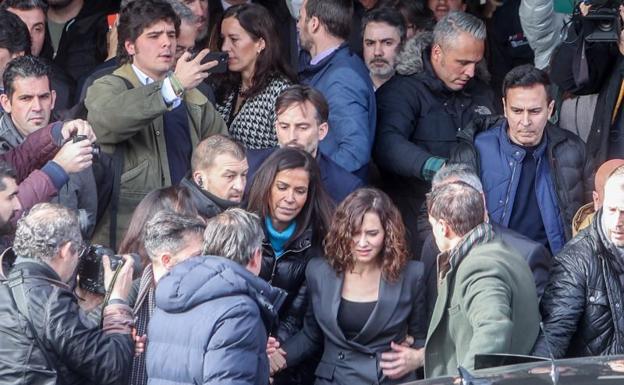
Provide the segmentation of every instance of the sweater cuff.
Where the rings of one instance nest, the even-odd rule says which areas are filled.
[[[47,163],[41,170],[50,177],[56,189],[59,190],[69,181],[69,176],[61,166],[57,163],[51,160],[47,162]]]
[[[134,320],[132,310],[128,305],[116,304],[109,304],[104,308],[103,315],[103,325],[102,330],[105,335],[116,333],[123,334],[130,334],[133,326],[134,328]]]
[[[424,164],[421,172],[422,176],[425,181],[431,181],[436,173],[445,163],[447,159],[439,157],[434,156],[427,159]]]

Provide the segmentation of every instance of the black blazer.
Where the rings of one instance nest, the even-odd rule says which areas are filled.
[[[320,175],[325,189],[334,202],[338,204],[352,192],[364,185],[362,180],[349,172],[318,151],[317,162],[320,171]],[[249,167],[247,177],[246,192],[249,192],[255,174],[262,164],[277,148],[269,148],[267,149],[250,149],[246,150],[246,155]]]
[[[415,338],[414,347],[422,347],[426,338],[423,265],[417,261],[410,261],[397,282],[392,283],[382,279],[379,291],[379,300],[361,332],[351,340],[347,340],[337,322],[337,316],[341,300],[343,275],[337,275],[324,258],[314,258],[307,264],[306,277],[310,299],[303,330],[284,343],[283,347],[286,352],[287,366],[293,366],[323,346],[323,355],[315,373],[316,379],[315,384],[397,384],[417,379],[415,372],[395,381],[383,376],[379,363],[381,353],[390,351],[390,341],[402,342],[408,334]]]

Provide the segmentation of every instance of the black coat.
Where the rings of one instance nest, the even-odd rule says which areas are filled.
[[[61,68],[76,82],[105,60],[108,54],[107,49],[107,35],[108,29],[107,14],[118,12],[120,0],[85,0],[82,8],[77,16],[66,23],[61,37],[56,55],[55,55],[48,30],[46,30],[46,36],[41,56],[52,60],[54,64]]]
[[[545,357],[549,356],[547,344],[549,344],[555,358],[620,354],[624,353],[623,302],[622,298],[623,288],[618,275],[615,271],[618,257],[610,251],[603,240],[599,229],[602,213],[598,212],[590,226],[580,232],[554,259],[550,280],[541,301],[541,312],[547,339],[541,334],[535,346],[533,354]]]
[[[624,72],[624,57],[619,51],[616,44],[610,43],[585,43],[584,38],[591,30],[588,25],[576,20],[568,30],[568,38],[552,54],[550,74],[552,81],[565,91],[578,95],[586,95],[599,93],[587,142],[587,155],[594,165],[600,165],[609,158],[609,142],[614,138],[624,136],[624,132],[618,132],[612,128],[612,117],[617,101]],[[620,143],[624,143],[624,139],[620,139]],[[620,106],[620,115],[623,110]]]
[[[303,234],[286,245],[286,250],[278,260],[266,235],[263,244],[263,253],[261,270],[259,276],[267,281],[273,286],[287,291],[287,296],[278,313],[279,323],[271,334],[279,339],[282,344],[302,329],[304,318],[308,305],[308,290],[305,277],[305,273],[308,262],[312,257],[322,256],[319,244],[315,239],[312,229],[308,228]],[[279,385],[284,384],[294,385],[301,384],[309,384],[313,379],[313,373],[318,360],[314,357],[300,365],[287,369],[276,376],[275,383]]]
[[[208,219],[217,215],[231,207],[237,207],[238,203],[226,201],[218,198],[207,192],[201,189],[191,180],[187,176],[180,181],[180,186],[187,188],[191,196],[191,198],[199,213],[204,219]]]
[[[516,232],[495,223],[491,223],[494,230],[495,236],[508,246],[514,249],[528,263],[529,267],[533,274],[537,291],[538,299],[542,296],[545,287],[548,282],[549,276],[549,272],[552,262],[552,257],[546,248],[542,245]],[[428,319],[431,318],[437,297],[437,257],[439,250],[433,238],[432,233],[425,241],[421,256],[421,261],[424,265],[424,272],[426,283],[426,298]]]
[[[56,378],[56,383],[61,385],[93,383],[113,385],[127,383],[128,376],[134,350],[134,346],[129,335],[103,331],[98,327],[88,328],[82,321],[76,297],[67,285],[61,282],[59,276],[46,264],[34,262],[24,262],[19,259],[10,276],[23,272],[25,279],[24,284],[25,300],[33,326],[48,354],[57,373],[50,371],[45,356],[35,341],[23,318],[18,315],[17,309],[10,297],[8,285],[0,285],[0,362],[0,384],[23,384],[34,385],[43,384],[51,378]],[[29,369],[37,366],[39,370]],[[27,369],[24,373],[20,368]]]
[[[448,158],[456,142],[456,132],[465,128],[476,116],[493,113],[493,93],[485,83],[476,77],[470,80],[462,91],[451,91],[435,74],[429,59],[430,55],[431,34],[425,34],[409,41],[400,57],[397,69],[398,73],[376,91],[377,109],[377,130],[374,151],[375,160],[383,174],[389,189],[411,196],[413,200],[422,202],[430,187],[430,183],[424,181],[421,171],[427,159],[433,156]]]

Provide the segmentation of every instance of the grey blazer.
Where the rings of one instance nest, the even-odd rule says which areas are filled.
[[[337,275],[324,258],[314,258],[308,262],[306,270],[306,280],[309,292],[309,305],[302,330],[282,345],[287,354],[287,366],[293,366],[323,347],[322,358],[315,372],[316,379],[315,384],[343,384],[347,385],[364,384],[396,384],[417,379],[414,372],[399,380],[393,381],[383,375],[379,365],[381,353],[390,350],[390,342],[402,342],[408,333],[415,338],[414,347],[423,347],[426,336],[426,318],[424,270],[421,262],[409,261],[398,281],[388,282],[382,278],[379,293],[378,302],[361,332],[351,340],[347,340],[337,323],[337,315],[341,300],[343,275]]]

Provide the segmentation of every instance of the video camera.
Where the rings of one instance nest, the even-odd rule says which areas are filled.
[[[622,28],[622,24],[619,12],[619,6],[623,4],[624,0],[585,0],[585,3],[592,6],[586,16],[581,16],[583,20],[588,21],[594,26],[592,32],[585,37],[586,41],[591,43],[604,42],[618,42],[620,32]]]
[[[78,265],[79,286],[84,289],[92,293],[101,294],[105,294],[106,290],[104,282],[104,270],[102,258],[105,255],[109,256],[111,270],[115,271],[123,262],[123,258],[119,255],[115,255],[114,251],[101,245],[94,244],[89,246],[87,250],[81,255]],[[137,254],[130,254],[134,263],[134,272],[140,271],[141,265],[140,256]]]

